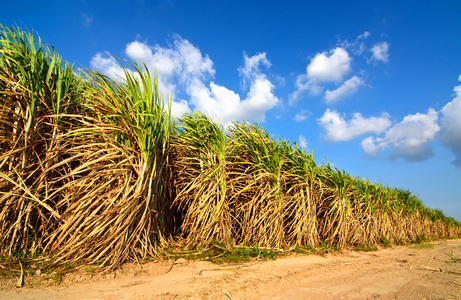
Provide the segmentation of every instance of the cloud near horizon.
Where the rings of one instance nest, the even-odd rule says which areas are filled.
[[[359,113],[354,114],[351,120],[347,120],[336,111],[327,109],[319,121],[320,126],[325,130],[324,139],[331,142],[343,142],[348,141],[367,133],[375,134],[362,140],[361,145],[366,155],[370,158],[376,158],[380,152],[388,150],[390,159],[402,158],[407,161],[425,161],[434,155],[430,144],[439,136],[442,144],[450,149],[456,158],[453,162],[456,168],[461,168],[461,85],[457,85],[453,89],[455,93],[453,100],[445,105],[439,112],[430,107],[426,113],[410,114],[404,117],[401,122],[392,125],[388,113],[383,113],[381,117],[375,117],[365,118]],[[457,80],[461,81],[461,74]]]
[[[299,145],[302,149],[307,150],[309,145],[307,141],[307,140],[304,135],[300,135],[299,138]]]
[[[239,121],[243,120],[259,122],[263,122],[267,111],[278,105],[280,101],[273,93],[274,86],[262,69],[270,68],[270,62],[267,58],[265,53],[260,53],[250,57],[244,53],[244,65],[238,69],[240,74],[243,86],[248,87],[247,96],[242,100],[239,94],[210,80],[216,75],[213,62],[208,55],[203,56],[199,48],[193,45],[187,40],[182,38],[178,35],[174,35],[172,44],[168,48],[157,45],[151,46],[144,42],[136,41],[127,44],[125,53],[128,57],[137,61],[143,61],[151,71],[157,70],[159,90],[163,96],[173,92],[172,115],[177,118],[193,109],[204,113],[225,126],[230,125],[232,121]],[[91,66],[106,75],[115,79],[124,77],[122,68],[114,58],[105,53],[96,53],[91,60]],[[174,96],[181,93],[187,93],[189,100],[178,99]]]
[[[461,168],[461,85],[459,85],[454,87],[455,96],[453,100],[445,105],[441,111],[440,126],[441,127],[440,134],[440,138],[444,146],[449,147],[455,157],[453,163],[456,167]],[[461,81],[461,74],[457,80]]]
[[[379,151],[389,148],[391,151],[390,158],[396,158],[400,157],[408,161],[420,161],[425,160],[433,156],[433,153],[430,144],[435,138],[440,129],[438,122],[438,114],[434,109],[430,108],[427,114],[418,113],[413,115],[406,115],[401,122],[391,127],[385,132],[384,137],[376,137],[370,136],[363,140],[361,144],[365,153],[371,157],[376,157]]]

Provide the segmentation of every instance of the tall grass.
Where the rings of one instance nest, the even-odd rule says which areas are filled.
[[[308,245],[313,247],[319,244],[320,236],[318,230],[317,208],[319,206],[322,193],[320,181],[318,181],[319,171],[312,154],[308,153],[302,149],[296,144],[291,144],[285,141],[279,141],[285,158],[283,167],[286,175],[286,184],[285,189],[286,205],[284,211],[284,226],[287,243],[291,246],[304,246]]]
[[[137,73],[125,72],[125,81],[119,84],[97,73],[89,73],[84,97],[88,114],[74,117],[73,121],[77,125],[75,129],[66,133],[65,137],[73,140],[73,148],[68,150],[69,160],[79,163],[69,173],[70,182],[61,188],[69,190],[66,209],[59,226],[47,240],[46,250],[51,253],[58,253],[56,261],[73,259],[97,262],[115,267],[119,262],[155,255],[157,246],[165,245],[172,232],[171,213],[171,199],[166,192],[167,185],[166,178],[169,137],[171,132],[171,122],[168,110],[163,108],[163,101],[158,93],[157,78],[152,78],[147,70],[133,65]]]
[[[236,123],[231,130],[232,136],[234,164],[236,168],[235,172],[244,186],[240,185],[236,202],[236,220],[238,220],[240,229],[239,238],[244,244],[257,244],[262,243],[266,246],[275,247],[284,247],[286,243],[284,233],[284,209],[286,201],[284,192],[285,178],[282,168],[284,159],[281,147],[274,141],[270,139],[266,131],[254,124]]]
[[[125,262],[154,256],[171,242],[180,241],[188,247],[203,247],[217,242],[229,248],[239,245],[255,245],[274,248],[291,248],[328,243],[339,248],[360,245],[375,246],[380,243],[399,243],[418,240],[422,237],[461,237],[460,223],[439,211],[425,207],[420,199],[407,190],[391,188],[352,176],[327,164],[317,165],[312,155],[295,144],[272,137],[257,124],[234,123],[228,132],[205,115],[196,112],[183,116],[175,125],[170,116],[170,98],[163,99],[158,90],[157,74],[151,74],[143,64],[133,63],[120,80],[116,81],[89,70],[74,71],[73,66],[62,60],[51,47],[44,46],[36,35],[14,28],[0,27],[0,255],[50,257],[54,263],[96,263],[112,269]]]
[[[61,149],[66,146],[66,142],[61,140],[58,130],[67,130],[64,114],[71,114],[79,108],[78,100],[81,78],[73,73],[72,66],[66,63],[51,49],[43,46],[39,38],[36,40],[32,34],[24,32],[19,29],[0,27],[0,146],[0,222],[2,251],[10,255],[21,249],[27,249],[33,252],[40,249],[43,237],[50,232],[63,213],[57,205],[59,184],[56,176],[62,175],[63,170],[52,166],[60,160]]]
[[[223,241],[227,244],[232,243],[233,220],[231,204],[232,200],[229,191],[229,178],[230,174],[228,154],[228,146],[224,129],[201,113],[193,113],[180,119],[180,125],[172,143],[176,156],[171,160],[175,171],[175,188],[177,195],[175,199],[175,204],[182,213],[182,223],[179,229],[182,235],[186,237],[194,246],[206,244],[216,240]]]
[[[2,28],[0,67],[1,100],[0,215],[1,252],[10,255],[17,252],[50,254],[56,262],[65,261],[97,262],[112,268],[125,261],[155,255],[157,247],[166,244],[173,230],[167,172],[169,143],[172,126],[169,107],[164,107],[164,101],[158,93],[157,78],[151,76],[147,69],[133,64],[136,74],[126,70],[124,82],[118,83],[96,72],[86,72],[85,80],[51,50],[41,44],[39,38],[16,29]]]

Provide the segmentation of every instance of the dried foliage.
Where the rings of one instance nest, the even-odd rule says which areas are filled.
[[[175,201],[178,210],[183,211],[182,224],[180,230],[190,243],[194,246],[207,244],[216,240],[231,244],[232,240],[233,219],[232,210],[232,196],[229,190],[229,167],[230,163],[227,156],[228,151],[224,129],[219,125],[213,122],[203,114],[195,113],[184,117],[180,120],[181,124],[177,133],[173,139],[172,147],[177,156],[172,160],[175,170],[175,187],[177,194]]]
[[[229,249],[237,245],[290,249],[299,246],[316,246],[324,242],[336,247],[400,243],[419,240],[423,237],[461,237],[460,223],[439,211],[428,208],[415,196],[405,190],[391,188],[354,177],[327,164],[317,166],[312,155],[295,144],[272,138],[256,124],[234,123],[228,132],[203,114],[193,113],[178,120],[178,126],[172,123],[168,104],[172,99],[162,99],[158,92],[157,75],[151,76],[147,67],[134,63],[117,82],[93,71],[76,71],[50,48],[42,45],[40,38],[19,29],[0,27],[0,255],[49,257],[55,263],[93,263],[112,269],[125,262],[154,256],[171,242],[180,240],[184,247],[205,247],[217,242]]]
[[[14,29],[3,28],[0,59],[1,109],[0,203],[1,253],[11,255],[21,252],[50,254],[55,262],[68,261],[100,264],[113,268],[126,261],[155,255],[157,247],[166,244],[172,233],[171,197],[165,192],[168,187],[166,175],[169,142],[172,125],[170,121],[169,109],[165,109],[158,91],[156,77],[152,78],[146,68],[133,65],[137,73],[126,71],[124,82],[118,83],[97,73],[89,72],[82,81],[82,75],[75,75],[71,67],[30,35]]]

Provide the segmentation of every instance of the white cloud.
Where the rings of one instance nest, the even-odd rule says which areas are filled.
[[[309,79],[315,80],[320,82],[324,82],[341,81],[346,74],[350,71],[350,65],[351,59],[348,53],[343,47],[338,47],[331,51],[329,57],[326,52],[319,53],[312,59],[310,63],[307,67],[307,75]]]
[[[226,127],[230,125],[232,121],[250,121],[263,122],[265,119],[265,113],[279,103],[279,100],[273,93],[274,86],[259,69],[261,65],[268,67],[271,63],[267,60],[265,52],[251,57],[244,54],[244,67],[238,68],[243,78],[249,82],[250,87],[245,99],[241,99],[239,95],[233,91],[212,82],[207,86],[201,81],[197,80],[189,86],[189,93],[191,97],[191,102],[195,105],[195,109],[206,113]]]
[[[319,96],[323,94],[325,87],[329,84],[334,83],[339,87],[334,90],[328,89],[325,93],[325,99],[327,103],[331,103],[354,93],[365,83],[359,76],[354,76],[345,82],[343,78],[351,72],[351,68],[352,56],[369,56],[365,53],[371,53],[371,56],[365,58],[368,63],[389,62],[389,51],[390,45],[386,42],[377,42],[371,48],[367,40],[372,34],[366,30],[364,33],[356,37],[352,42],[347,40],[339,41],[338,46],[331,50],[318,53],[312,58],[306,68],[306,72],[297,76],[295,84],[295,90],[289,95],[289,104],[292,105],[304,94],[311,96]]]
[[[176,53],[175,55],[181,63],[181,68],[175,70],[179,77],[182,82],[187,82],[191,78],[202,78],[204,79],[208,77],[208,74],[213,76],[215,73],[211,59],[207,55],[203,57],[199,49],[191,44],[190,42],[178,36],[176,36],[174,43]]]
[[[306,138],[304,137],[306,136],[300,135],[299,138],[299,146],[304,149],[307,149],[308,147],[308,143]]]
[[[364,84],[364,80],[356,76],[354,76],[348,80],[341,85],[341,86],[334,90],[333,91],[327,90],[325,94],[325,101],[329,104],[336,102],[336,101],[353,94],[357,91],[360,86]]]
[[[303,110],[298,113],[297,113],[293,119],[293,120],[297,122],[301,122],[304,121],[310,117],[312,113],[311,112],[306,110]]]
[[[359,40],[360,39],[365,39],[369,37],[370,35],[371,37],[371,33],[367,31],[366,31],[361,35],[359,35],[357,39]]]
[[[172,101],[171,106],[171,114],[173,117],[174,118],[179,118],[183,115],[188,113],[192,111],[191,110],[186,100],[181,100],[177,101]]]
[[[279,99],[274,95],[272,91],[274,87],[270,81],[264,78],[258,78],[251,83],[250,89],[245,99],[241,99],[238,94],[224,87],[211,82],[209,88],[202,83],[198,82],[190,87],[191,102],[195,105],[196,110],[202,111],[226,127],[230,126],[232,121],[241,121],[246,120],[250,121],[263,122],[265,119],[265,113],[279,103]]]
[[[449,147],[455,156],[455,161],[453,162],[455,166],[461,168],[461,85],[454,87],[455,97],[451,102],[447,103],[441,111],[440,126],[441,126],[440,137],[442,142],[445,146]],[[461,74],[457,80],[461,81]]]
[[[126,77],[123,69],[115,58],[106,53],[107,54],[99,53],[93,56],[90,62],[91,67],[99,71],[103,74],[114,79],[114,80],[119,81],[124,80]],[[184,114],[191,111],[186,100],[180,100],[178,101],[172,101],[171,106],[171,113],[174,118],[178,118]],[[144,47],[140,47],[144,44],[135,45],[134,45],[138,47],[137,49],[131,48],[130,49],[133,59],[141,59],[143,56],[141,51],[148,52],[148,48]],[[160,89],[161,95],[165,95],[170,94],[165,86],[165,84],[161,82],[159,77],[159,85],[164,87]],[[131,73],[135,76],[138,75],[135,73]],[[136,49],[137,56],[134,54]],[[145,58],[150,58],[146,55]],[[145,63],[146,62],[150,59],[146,59]],[[165,96],[164,100],[168,99]],[[133,44],[129,45],[133,46]],[[130,70],[127,71],[131,72]]]
[[[146,43],[137,41],[127,44],[126,51],[127,56],[134,60],[143,61],[150,70],[157,70],[159,90],[164,95],[173,93],[172,114],[177,117],[190,111],[192,105],[194,109],[205,113],[227,127],[233,121],[241,120],[262,122],[265,118],[265,113],[279,103],[279,99],[273,94],[274,86],[261,69],[270,67],[270,62],[267,58],[265,53],[260,53],[250,57],[244,53],[244,65],[238,69],[243,83],[249,89],[245,99],[241,99],[237,93],[211,81],[215,73],[212,60],[207,55],[203,56],[199,49],[186,40],[175,34],[172,45],[165,47],[158,45],[150,46]],[[92,58],[91,66],[111,77],[120,76],[122,69],[112,57],[105,57],[99,53]],[[189,101],[174,98],[179,92],[184,92],[190,97]]]
[[[296,90],[291,94],[289,100],[289,104],[292,105],[296,102],[303,93],[307,92],[312,96],[316,96],[320,95],[323,91],[323,87],[319,86],[315,81],[311,80],[308,79],[307,74],[302,74],[297,77],[295,85],[296,86]]]
[[[269,67],[270,63],[266,57],[266,53],[261,53],[251,57],[244,54],[244,65],[239,70],[243,78],[250,87],[245,99],[241,99],[237,93],[213,82],[209,82],[209,87],[206,86],[203,81],[198,80],[192,81],[188,88],[189,94],[196,110],[206,113],[226,127],[230,125],[232,121],[250,121],[263,122],[265,119],[265,113],[274,107],[279,103],[279,99],[273,94],[274,86],[260,70],[261,66]]]
[[[266,53],[260,53],[255,55],[249,58],[244,51],[244,65],[238,69],[239,73],[242,77],[242,82],[243,88],[247,88],[248,81],[252,81],[261,74],[260,66],[265,66],[263,67],[269,68],[271,65],[270,61],[266,58]]]
[[[360,55],[366,50],[366,46],[364,41],[370,36],[371,36],[371,32],[366,31],[365,32],[357,37],[354,42],[350,42],[347,40],[345,40],[340,43],[342,47],[349,50],[352,54],[356,55]]]
[[[157,70],[159,79],[159,88],[162,93],[165,94],[177,89],[179,84],[182,88],[188,85],[196,79],[204,80],[214,76],[215,72],[212,60],[207,56],[202,56],[200,50],[188,41],[175,34],[173,44],[168,48],[162,47],[158,45],[151,47],[148,44],[137,41],[129,43],[126,48],[126,54],[131,58],[135,60],[142,61],[152,70]]]
[[[378,151],[383,150],[389,147],[392,149],[391,158],[401,157],[410,161],[418,161],[427,159],[433,155],[432,151],[429,144],[433,141],[440,128],[437,122],[438,118],[438,114],[434,109],[430,108],[427,114],[418,113],[413,115],[408,115],[399,123],[393,126],[387,130],[383,138],[375,137],[368,137],[362,141],[362,147],[365,152],[372,156],[377,155]]]
[[[372,133],[379,134],[385,131],[391,124],[388,113],[383,113],[381,117],[375,117],[365,118],[359,113],[355,113],[350,121],[346,121],[337,111],[331,111],[327,109],[324,114],[319,120],[319,124],[326,130],[325,139],[329,141],[338,142],[348,141],[367,133]]]
[[[388,54],[389,48],[389,44],[386,42],[379,42],[381,43],[376,43],[371,49],[370,51],[372,52],[372,60],[376,61],[380,61],[386,63],[388,62],[389,56],[389,52]]]
[[[374,137],[369,137],[365,138],[361,143],[362,148],[368,156],[374,157],[377,156],[378,152],[386,147],[385,145],[380,143],[381,139]]]
[[[351,68],[351,58],[346,50],[340,46],[328,52],[317,53],[315,56],[306,67],[306,73],[298,76],[296,82],[296,90],[291,95],[290,100],[290,104],[293,104],[300,96],[302,94],[307,91],[312,95],[319,95],[324,90],[318,83],[329,82],[340,82],[346,74],[350,72]]]
[[[135,41],[128,44],[125,51],[128,56],[135,60],[145,62],[146,64],[151,63],[153,54],[151,48],[146,44],[142,43],[138,41]]]
[[[123,69],[114,57],[110,56],[110,54],[106,53],[98,53],[92,57],[90,62],[90,66],[105,75],[114,79],[118,81],[121,79],[125,79],[125,74]]]

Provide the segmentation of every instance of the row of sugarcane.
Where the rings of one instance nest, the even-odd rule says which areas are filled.
[[[294,143],[273,139],[256,124],[234,123],[227,135],[222,127],[200,113],[195,113],[182,118],[179,132],[172,141],[171,147],[175,150],[170,155],[175,167],[174,182],[177,203],[182,217],[180,231],[191,245],[208,244],[215,240],[224,241],[229,244],[260,245],[277,248],[287,248],[306,245],[316,246],[323,241],[341,248],[350,245],[376,245],[384,242],[397,243],[413,241],[422,236],[453,237],[459,235],[459,223],[455,220],[444,216],[440,211],[427,208],[417,197],[406,190],[386,187],[332,168],[328,163],[318,166],[314,161],[313,156]]]
[[[126,262],[154,256],[174,241],[180,241],[190,247],[204,247],[218,241],[227,246],[248,245],[287,249],[298,246],[315,246],[324,241],[340,248],[350,245],[376,245],[384,241],[392,243],[413,240],[419,236],[456,237],[460,235],[460,223],[438,211],[425,207],[419,199],[407,191],[382,186],[332,168],[329,164],[317,165],[311,155],[294,143],[272,138],[256,124],[235,123],[227,131],[202,113],[192,113],[173,122],[170,111],[171,98],[163,99],[158,90],[156,74],[151,75],[145,65],[133,63],[132,70],[125,69],[124,77],[114,80],[93,71],[76,69],[57,55],[53,48],[43,45],[38,36],[20,29],[0,25],[0,252],[2,256],[36,256],[51,259],[53,263],[94,263],[112,269]]]

